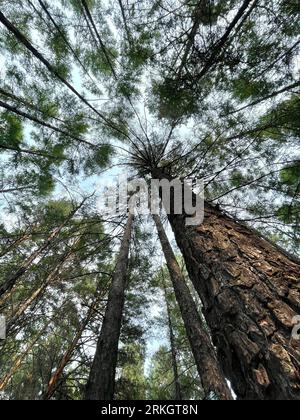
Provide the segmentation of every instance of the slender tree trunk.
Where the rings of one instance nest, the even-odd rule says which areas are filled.
[[[222,400],[231,400],[232,397],[224,375],[220,366],[212,343],[209,335],[202,321],[178,263],[168,239],[159,216],[153,216],[156,224],[159,236],[167,263],[174,289],[177,301],[180,308],[187,334],[196,363],[199,375],[205,392],[207,397],[212,393]]]
[[[75,58],[91,81],[94,83],[94,79],[90,76],[89,72],[83,62],[79,57],[77,53],[72,46],[58,24],[57,24],[55,20],[49,11],[47,4],[42,1],[43,0],[38,0],[39,4],[46,14],[48,18],[52,23],[55,28],[60,35],[60,36],[64,41]],[[32,3],[32,7],[35,8],[35,7]]]
[[[78,210],[82,207],[86,200],[84,200],[79,206],[75,208],[66,220],[59,227],[54,230],[44,243],[23,262],[17,271],[6,280],[0,287],[0,296],[12,289],[20,277],[22,277],[32,265],[37,258],[42,255],[44,251],[46,251],[61,232],[62,230],[67,224],[74,217]]]
[[[82,322],[72,342],[67,350],[63,356],[57,368],[51,378],[48,384],[48,388],[43,396],[43,400],[49,400],[53,396],[57,389],[60,384],[60,379],[62,375],[64,370],[69,363],[71,359],[86,328],[89,323],[93,317],[94,313],[97,308],[99,304],[99,300],[104,296],[102,292],[101,295],[97,297],[92,305],[89,310],[85,318]]]
[[[0,393],[4,390],[23,363],[29,353],[31,352],[35,345],[46,331],[47,327],[42,330],[34,340],[28,345],[23,353],[15,360],[11,369],[10,370],[4,378],[0,380]]]
[[[54,131],[67,136],[81,143],[94,147],[92,144],[87,142],[80,138],[73,135],[67,131],[65,130],[60,129],[60,128],[46,122],[42,119],[40,119],[35,116],[28,114],[28,113],[18,109],[18,108],[0,100],[0,107],[1,107],[13,113],[29,120],[35,123],[50,129]],[[9,146],[8,149],[9,151]]]
[[[293,317],[300,314],[300,263],[295,259],[245,226],[238,223],[218,210],[206,203],[204,224],[194,227],[186,227],[184,216],[172,215],[168,216],[178,244],[183,254],[190,277],[203,302],[205,316],[226,375],[231,381],[238,398],[242,399],[283,400],[300,400],[300,342],[292,340]]]
[[[175,393],[175,400],[180,401],[182,400],[182,395],[180,382],[179,377],[179,373],[177,359],[177,352],[175,340],[175,336],[172,322],[172,318],[170,305],[168,300],[167,291],[165,280],[163,280],[164,282],[163,286],[164,288],[165,299],[166,303],[168,320],[168,325],[170,341],[171,349],[172,361],[172,365],[174,377]]]
[[[2,189],[0,190],[0,194],[3,194],[22,191],[30,189],[32,189],[36,186],[34,185],[29,186],[31,185],[28,186],[12,188]]]
[[[114,399],[115,383],[115,378],[118,354],[118,347],[120,335],[123,312],[125,300],[125,294],[130,245],[131,240],[134,217],[131,213],[128,217],[128,219],[123,238],[109,294],[105,316],[103,322],[94,360],[91,370],[89,379],[86,390],[85,400],[97,400],[102,401]]]
[[[109,53],[106,48],[103,42],[99,32],[94,21],[88,5],[86,1],[87,0],[81,0],[81,1],[83,8],[88,20],[89,20],[96,35],[99,45],[103,52],[106,60],[110,68],[115,79],[117,80],[117,76],[115,72],[114,68],[109,56]]]
[[[11,244],[1,253],[0,254],[0,258],[2,258],[12,251],[15,247],[16,248],[24,242],[30,239],[31,237],[31,235],[25,235],[15,241]]]
[[[17,323],[21,316],[41,297],[47,289],[59,276],[61,271],[67,262],[69,262],[74,257],[75,251],[74,249],[81,239],[80,237],[73,246],[71,250],[67,251],[63,256],[61,256],[56,265],[50,272],[41,286],[33,292],[29,298],[17,308],[16,312],[12,315],[11,319],[7,321],[7,332],[9,332],[14,324]]]

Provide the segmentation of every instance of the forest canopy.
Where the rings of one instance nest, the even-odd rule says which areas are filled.
[[[0,399],[116,400],[300,399],[300,342],[291,338],[295,317],[300,314],[300,63],[299,59],[300,7],[299,0],[53,0],[0,0],[0,315],[6,318],[6,339],[0,341]],[[185,228],[185,215],[170,214],[157,217],[127,214],[108,215],[99,210],[104,190],[122,174],[132,179],[198,179],[204,183],[205,217],[202,226]]]

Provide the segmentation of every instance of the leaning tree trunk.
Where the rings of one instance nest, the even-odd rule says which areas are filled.
[[[217,209],[206,203],[204,224],[194,227],[186,227],[184,216],[170,215],[169,219],[176,237],[177,242],[183,254],[190,277],[204,305],[204,314],[212,333],[213,339],[225,372],[239,399],[286,400],[300,400],[300,342],[292,339],[293,318],[300,313],[300,263],[295,259],[245,226],[238,223]]]
[[[66,264],[70,262],[74,256],[76,247],[82,238],[80,237],[75,243],[72,248],[67,251],[60,257],[56,263],[56,265],[50,272],[40,287],[33,292],[17,309],[11,316],[7,321],[7,334],[9,334],[12,328],[20,319],[28,309],[36,303],[45,292],[50,285],[56,281],[59,277],[61,271]]]
[[[174,330],[172,320],[171,310],[170,305],[168,300],[166,284],[164,278],[163,281],[163,285],[164,291],[167,310],[168,324],[170,342],[171,350],[172,362],[172,366],[174,378],[175,400],[180,401],[184,398],[182,398],[181,386],[179,377],[179,373],[177,357],[177,351],[176,347]]]
[[[81,323],[70,345],[62,357],[56,369],[52,375],[49,381],[47,389],[42,398],[44,400],[50,400],[57,390],[61,383],[61,379],[64,371],[67,366],[70,362],[77,348],[81,344],[79,343],[82,338],[84,332],[93,317],[95,312],[99,307],[99,303],[105,292],[99,294],[89,309],[87,315]]]
[[[24,361],[29,354],[33,349],[43,335],[46,331],[48,327],[47,325],[37,336],[26,348],[24,352],[14,361],[12,366],[10,370],[5,376],[4,378],[0,379],[0,392],[1,392],[5,389],[19,369],[22,365]]]
[[[97,400],[102,401],[114,399],[115,377],[118,354],[118,347],[120,335],[123,312],[125,300],[125,294],[130,246],[134,216],[129,214],[128,219],[119,254],[115,271],[112,282],[111,288],[109,293],[106,311],[102,326],[94,360],[91,370],[89,380],[87,385],[85,399],[88,400]]]
[[[232,396],[221,368],[210,337],[204,325],[198,312],[197,308],[175,256],[159,216],[153,216],[155,221],[172,282],[174,288],[176,299],[178,303],[184,323],[187,335],[195,360],[200,378],[207,397],[212,394],[223,400],[231,400]]]
[[[37,258],[43,256],[44,252],[48,250],[52,245],[62,231],[66,226],[73,218],[76,214],[82,207],[86,201],[86,199],[73,210],[67,218],[59,227],[54,230],[43,244],[26,259],[22,263],[21,265],[15,273],[9,275],[7,279],[0,286],[0,297],[6,293],[12,290],[16,283],[32,266]]]

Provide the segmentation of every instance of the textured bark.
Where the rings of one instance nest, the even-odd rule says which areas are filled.
[[[118,349],[125,298],[125,294],[130,245],[131,239],[134,216],[130,214],[128,219],[119,254],[109,294],[105,316],[103,322],[94,360],[91,370],[89,380],[86,389],[85,399],[102,401],[114,399],[115,382],[115,378],[118,354]]]
[[[293,317],[300,314],[300,263],[282,250],[261,237],[249,228],[236,222],[208,204],[206,204],[204,223],[200,226],[186,228],[184,216],[169,215],[169,219],[175,234],[177,242],[183,254],[191,279],[203,302],[205,317],[211,329],[214,343],[218,350],[218,355],[227,376],[231,381],[238,398],[243,399],[284,400],[300,400],[300,343],[291,339]]]
[[[171,348],[172,362],[172,367],[174,376],[175,398],[176,401],[180,401],[183,399],[182,396],[181,387],[179,378],[179,374],[177,358],[177,352],[175,340],[175,336],[173,326],[172,319],[171,310],[167,295],[167,288],[164,280],[163,288],[164,287],[165,298],[167,310],[168,321],[168,325],[170,341]]]
[[[158,216],[153,216],[155,221],[172,282],[174,288],[176,299],[179,305],[189,341],[195,360],[200,378],[207,397],[212,393],[222,400],[231,400],[232,396],[221,368],[208,332],[205,327],[198,312],[197,307],[192,297],[176,258],[168,239],[160,219]]]

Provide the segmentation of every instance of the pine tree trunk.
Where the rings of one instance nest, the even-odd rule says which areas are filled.
[[[115,382],[115,378],[118,354],[118,349],[125,298],[125,294],[130,245],[131,240],[134,217],[131,213],[128,219],[119,254],[115,271],[112,282],[111,288],[109,293],[107,306],[105,316],[103,322],[95,356],[86,390],[85,400],[95,400],[102,401],[114,399]]]
[[[178,263],[168,239],[159,216],[153,216],[156,224],[159,236],[167,263],[174,289],[177,302],[180,308],[187,334],[195,360],[200,378],[207,397],[212,394],[223,400],[232,400],[231,394],[224,375],[220,366],[212,343],[209,335],[202,321]]]
[[[172,367],[174,376],[175,396],[175,400],[180,401],[183,399],[182,396],[181,387],[179,378],[179,374],[177,358],[177,352],[175,340],[175,336],[173,327],[171,311],[170,305],[168,299],[167,292],[167,288],[164,280],[163,288],[164,286],[164,291],[167,310],[168,321],[168,325],[170,341],[171,348],[172,362]]]
[[[293,317],[300,314],[300,263],[280,249],[270,243],[248,228],[236,222],[208,204],[206,204],[204,224],[196,227],[186,227],[184,216],[170,215],[169,219],[176,237],[177,242],[183,254],[190,277],[203,302],[205,316],[212,333],[214,343],[218,350],[218,355],[227,376],[231,381],[238,398],[243,399],[282,400],[300,400],[300,342],[292,339]]]

